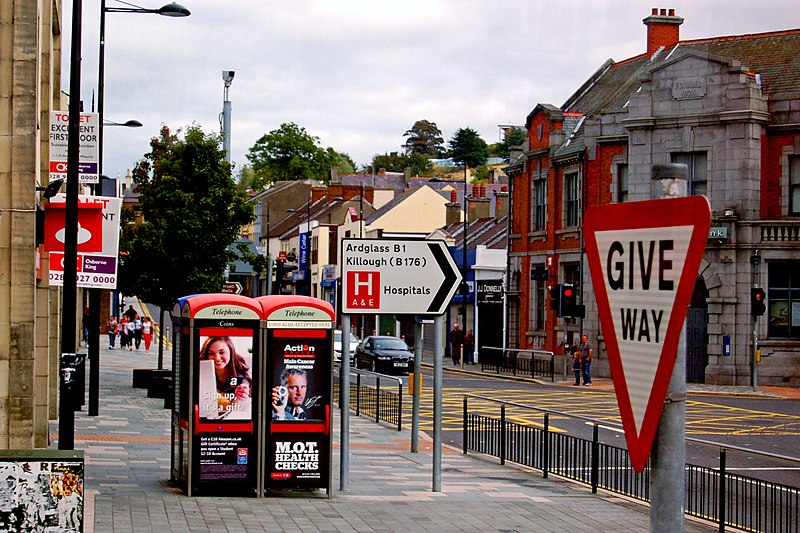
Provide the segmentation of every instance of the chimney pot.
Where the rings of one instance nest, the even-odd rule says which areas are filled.
[[[660,11],[660,15],[662,16],[666,16],[667,14],[667,10],[662,8]]]
[[[651,15],[658,15],[658,8],[652,8],[651,13]]]
[[[457,203],[457,192],[454,188],[450,193],[450,202],[453,203]]]
[[[673,17],[674,15],[675,17],[675,9],[669,9],[669,16]]]

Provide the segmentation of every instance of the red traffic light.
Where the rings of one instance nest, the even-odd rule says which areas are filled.
[[[566,288],[565,286],[563,293],[564,296],[567,297],[571,297],[573,294],[573,290],[570,288]]]

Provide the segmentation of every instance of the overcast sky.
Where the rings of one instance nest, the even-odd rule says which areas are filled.
[[[105,117],[114,121],[139,120],[144,128],[106,128],[104,174],[123,175],[149,148],[149,141],[164,123],[174,130],[196,122],[207,132],[219,132],[223,98],[222,70],[236,71],[229,95],[232,103],[232,159],[237,169],[247,163],[246,152],[262,135],[292,121],[320,139],[320,144],[349,154],[359,166],[368,164],[374,155],[400,150],[406,132],[419,118],[436,122],[447,142],[458,128],[472,127],[490,144],[499,140],[498,124],[521,124],[538,102],[560,106],[606,59],[622,60],[646,51],[646,28],[642,22],[653,7],[672,8],[685,20],[680,29],[682,40],[800,28],[800,11],[793,0],[675,0],[660,5],[648,0],[595,0],[179,0],[193,13],[187,18],[171,18],[148,14],[106,13]],[[82,98],[88,112],[97,86],[100,0],[83,0]],[[72,0],[63,0],[64,55],[62,88],[68,91]],[[139,6],[158,9],[165,0],[137,0]],[[116,0],[106,0],[108,7],[126,7]]]

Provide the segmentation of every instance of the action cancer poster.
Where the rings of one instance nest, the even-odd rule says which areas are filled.
[[[253,476],[255,460],[255,440],[253,429],[254,370],[253,365],[253,329],[201,328],[199,338],[198,385],[199,481],[226,481],[246,479]]]
[[[270,470],[267,483],[274,487],[293,487],[324,488],[328,486],[330,454],[331,350],[331,331],[326,329],[313,330],[277,329],[269,331],[268,346],[272,381],[270,438],[271,460],[267,465]]]

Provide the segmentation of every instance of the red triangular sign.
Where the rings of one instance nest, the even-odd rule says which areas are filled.
[[[710,205],[704,196],[657,200],[590,207],[586,212],[585,229],[586,250],[602,328],[632,466],[638,472],[642,472],[646,466],[658,424],[675,361],[678,343],[707,239],[711,216]]]

